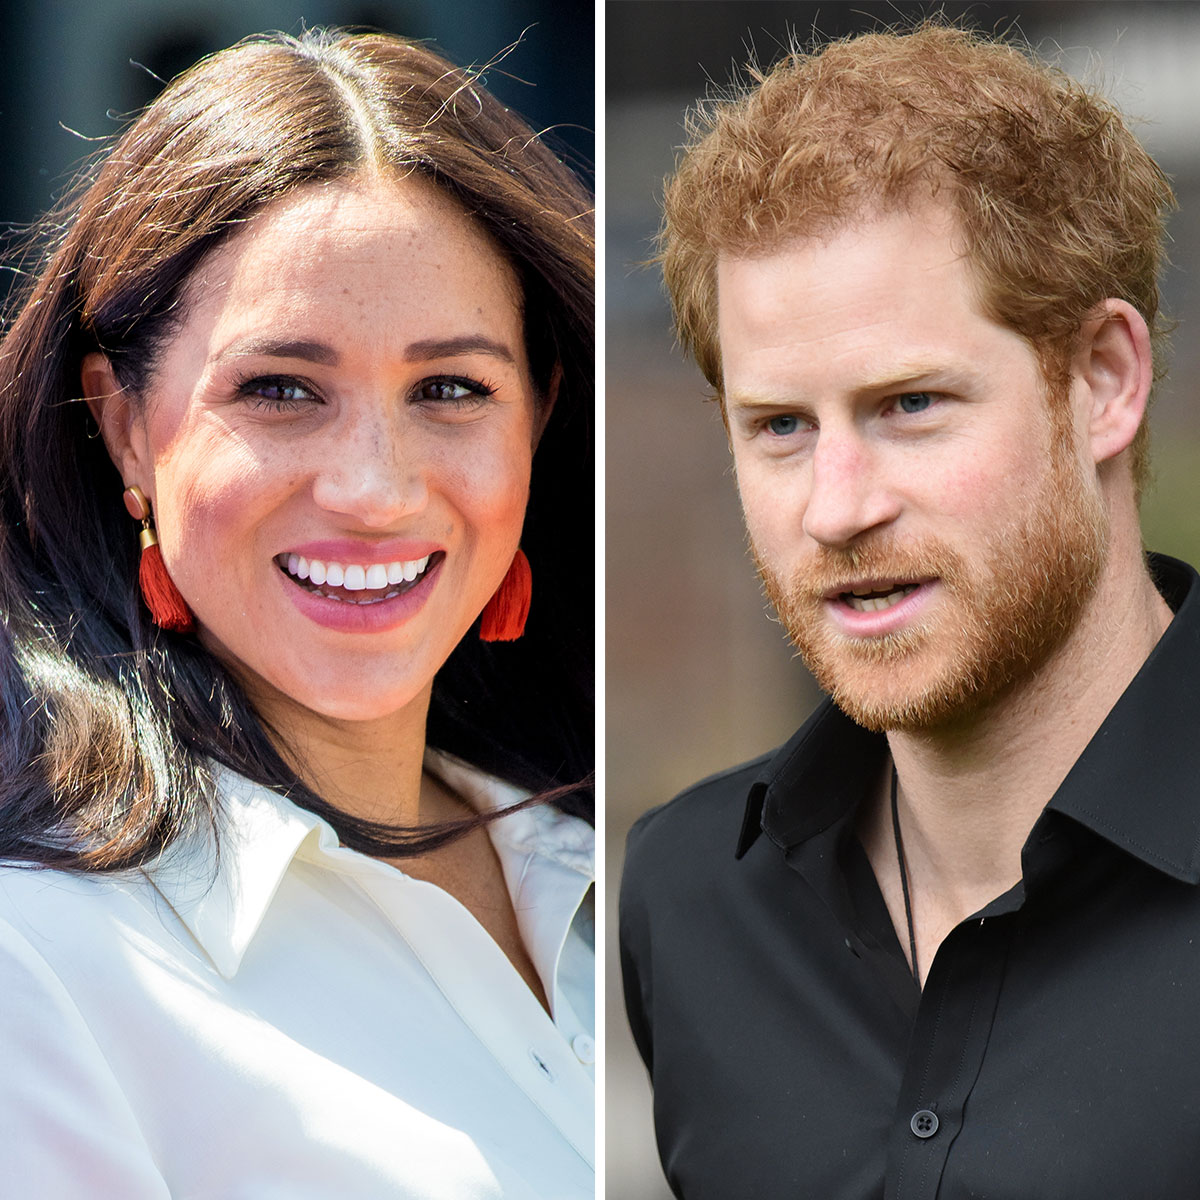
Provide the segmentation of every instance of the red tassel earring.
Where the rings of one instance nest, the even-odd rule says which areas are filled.
[[[143,598],[155,624],[164,629],[177,632],[191,632],[194,628],[193,615],[166,569],[153,525],[149,501],[138,486],[134,485],[125,490],[123,497],[126,509],[133,518],[141,522],[140,543],[142,552],[139,567],[139,582]]]
[[[503,580],[483,610],[480,628],[480,639],[486,641],[511,641],[520,638],[523,634],[531,603],[532,583],[530,564],[524,552],[518,548]]]

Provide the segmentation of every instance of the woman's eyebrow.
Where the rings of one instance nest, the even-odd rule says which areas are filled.
[[[505,343],[480,335],[467,335],[443,339],[426,339],[411,343],[406,348],[406,356],[410,359],[431,359],[451,357],[470,354],[480,354],[489,355],[510,363],[515,363],[514,351]]]
[[[340,359],[337,353],[330,345],[316,341],[291,339],[250,338],[233,342],[222,349],[215,357],[215,362],[234,357],[271,357],[297,359],[335,367]]]
[[[215,362],[234,357],[269,357],[297,359],[330,366],[338,365],[339,355],[333,347],[322,342],[300,339],[254,338],[236,341],[225,347],[215,357]],[[472,354],[484,354],[512,364],[516,361],[514,352],[506,343],[481,335],[465,335],[456,337],[425,339],[408,344],[405,348],[405,357],[410,360],[426,360]]]

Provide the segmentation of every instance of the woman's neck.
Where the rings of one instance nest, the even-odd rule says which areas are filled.
[[[456,815],[444,812],[437,793],[421,785],[431,687],[400,710],[371,720],[348,720],[326,717],[279,695],[257,697],[247,688],[250,698],[285,760],[293,766],[302,780],[328,802],[351,816],[399,826],[424,825]]]

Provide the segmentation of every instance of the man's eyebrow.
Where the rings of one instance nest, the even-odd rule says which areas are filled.
[[[798,402],[794,398],[788,399],[781,395],[765,393],[754,393],[738,391],[732,391],[725,394],[724,401],[727,408],[779,407],[785,405],[793,405]]]
[[[959,363],[914,361],[880,372],[873,377],[868,377],[861,381],[856,390],[861,393],[893,391],[928,382],[944,385],[958,384],[967,374],[966,368]]]
[[[968,369],[960,363],[909,362],[866,376],[857,382],[854,389],[856,395],[882,394],[926,387],[963,387],[968,377]],[[736,390],[726,394],[726,405],[731,408],[802,407],[808,402],[800,394],[780,388],[768,387],[761,390]]]

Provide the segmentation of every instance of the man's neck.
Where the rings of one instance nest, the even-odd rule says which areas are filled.
[[[1107,569],[1074,631],[1037,673],[983,710],[954,726],[926,732],[888,735],[899,782],[898,809],[922,974],[927,971],[937,945],[954,926],[1015,884],[1021,877],[1021,849],[1043,809],[1143,663],[1171,620],[1171,612],[1154,587],[1137,551],[1127,570]],[[891,814],[889,773],[860,821],[860,834],[898,929],[908,940]]]

